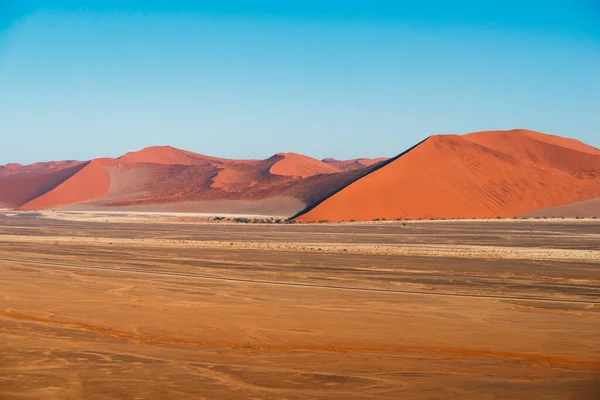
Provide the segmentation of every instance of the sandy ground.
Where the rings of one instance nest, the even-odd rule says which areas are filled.
[[[355,399],[597,399],[600,394],[600,225],[590,221],[546,221],[333,225],[279,225],[147,223],[53,220],[30,214],[0,214],[0,399],[312,399],[316,398]]]

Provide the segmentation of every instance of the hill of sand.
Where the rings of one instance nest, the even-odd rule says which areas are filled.
[[[401,155],[385,163],[379,168],[337,192],[322,202],[300,213],[299,220],[360,220],[408,218],[485,218],[518,216],[528,212],[595,198],[600,192],[600,154],[595,154],[597,149],[572,140],[559,138],[530,131],[516,130],[504,132],[481,132],[464,136],[450,135],[433,136]]]
[[[376,164],[384,161],[388,158],[373,158],[375,159],[367,158],[363,158],[344,160],[339,160],[332,158],[326,158],[321,161],[327,164],[332,166],[340,170],[353,170],[358,169]]]
[[[230,160],[206,156],[166,146],[157,146],[126,154],[118,159],[96,159],[72,168],[64,168],[59,176],[50,175],[46,170],[60,166],[64,162],[58,162],[53,165],[38,165],[35,170],[44,172],[31,175],[30,166],[16,166],[8,172],[0,172],[0,188],[6,187],[4,198],[0,198],[0,206],[28,210],[54,209],[69,210],[132,210],[151,211],[158,210],[192,212],[274,215],[291,216],[313,203],[321,200],[352,181],[369,172],[369,168],[352,171],[341,171],[313,158],[293,153],[279,153],[265,160]],[[18,181],[21,191],[10,191],[7,187]]]
[[[295,176],[303,178],[320,174],[329,174],[339,172],[339,169],[316,159],[295,153],[279,153],[275,156],[279,157],[276,163],[272,165],[269,172],[274,175],[289,176]]]
[[[124,164],[147,163],[159,164],[182,165],[202,165],[217,162],[217,163],[226,161],[226,160],[214,157],[207,156],[179,149],[169,146],[152,146],[139,151],[127,153],[117,159]]]

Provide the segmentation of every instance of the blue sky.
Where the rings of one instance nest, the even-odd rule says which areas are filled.
[[[168,144],[200,153],[233,158],[264,158],[281,151],[293,151],[319,158],[331,156],[338,158],[394,156],[430,134],[461,133],[492,129],[526,128],[576,138],[600,148],[600,4],[595,0],[547,1],[332,1],[170,1],[0,0],[0,164],[59,159],[86,159],[117,155],[152,145]]]

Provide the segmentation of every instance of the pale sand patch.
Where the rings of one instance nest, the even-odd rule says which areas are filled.
[[[256,219],[267,218],[285,219],[287,217],[280,215],[270,215],[247,212],[246,213],[219,211],[210,212],[176,211],[156,209],[152,206],[112,207],[101,207],[95,206],[91,209],[87,206],[80,209],[74,207],[67,209],[44,210],[36,211],[36,215],[48,219],[87,222],[117,222],[140,223],[208,223],[215,217],[235,218],[239,217]],[[537,224],[566,223],[589,224],[597,224],[600,233],[600,219],[594,218],[567,218],[558,217],[541,219],[533,218],[505,219],[457,219],[435,220],[391,220],[379,221],[329,222],[317,223],[322,226],[359,225],[445,224],[452,223],[468,224],[473,223],[498,223],[515,225],[536,223]],[[0,209],[0,213],[6,216],[13,216],[32,212],[15,211],[8,209]]]
[[[102,246],[112,245],[138,247],[181,248],[233,249],[278,251],[293,252],[314,252],[352,254],[406,256],[448,257],[459,258],[486,259],[566,261],[579,262],[600,262],[600,250],[563,249],[520,247],[501,247],[497,246],[417,244],[404,245],[370,244],[308,243],[245,241],[196,241],[192,240],[107,238],[103,237],[91,238],[55,236],[51,237],[45,236],[0,235],[0,241],[7,242],[16,242],[45,243]]]
[[[108,206],[100,201],[87,202],[61,207],[55,207],[52,211],[91,213],[103,212],[107,214],[114,213],[135,213],[139,215],[150,215],[193,216],[236,216],[269,217],[286,218],[296,213],[305,207],[304,203],[299,199],[283,196],[279,196],[261,200],[203,200],[178,202],[158,204],[144,204],[124,206]]]

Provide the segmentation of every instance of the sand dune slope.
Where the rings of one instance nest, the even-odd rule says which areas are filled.
[[[48,192],[18,207],[21,210],[34,210],[50,208],[62,205],[77,203],[99,197],[107,193],[110,188],[110,176],[106,168],[113,164],[115,160],[109,159],[97,159],[89,162],[69,178]]]
[[[47,192],[53,189],[75,174],[85,166],[81,163],[76,164],[69,162],[59,166],[55,164],[51,169],[44,165],[37,165],[26,166],[8,165],[4,168],[0,169],[0,207],[14,208],[26,203]]]
[[[594,149],[584,152],[557,145],[555,141],[546,143],[528,134],[498,132],[462,136],[450,135],[433,136],[404,155],[344,188],[312,209],[299,216],[299,220],[371,220],[377,218],[485,218],[517,216],[531,211],[594,198],[600,193],[600,156],[592,154]]]

